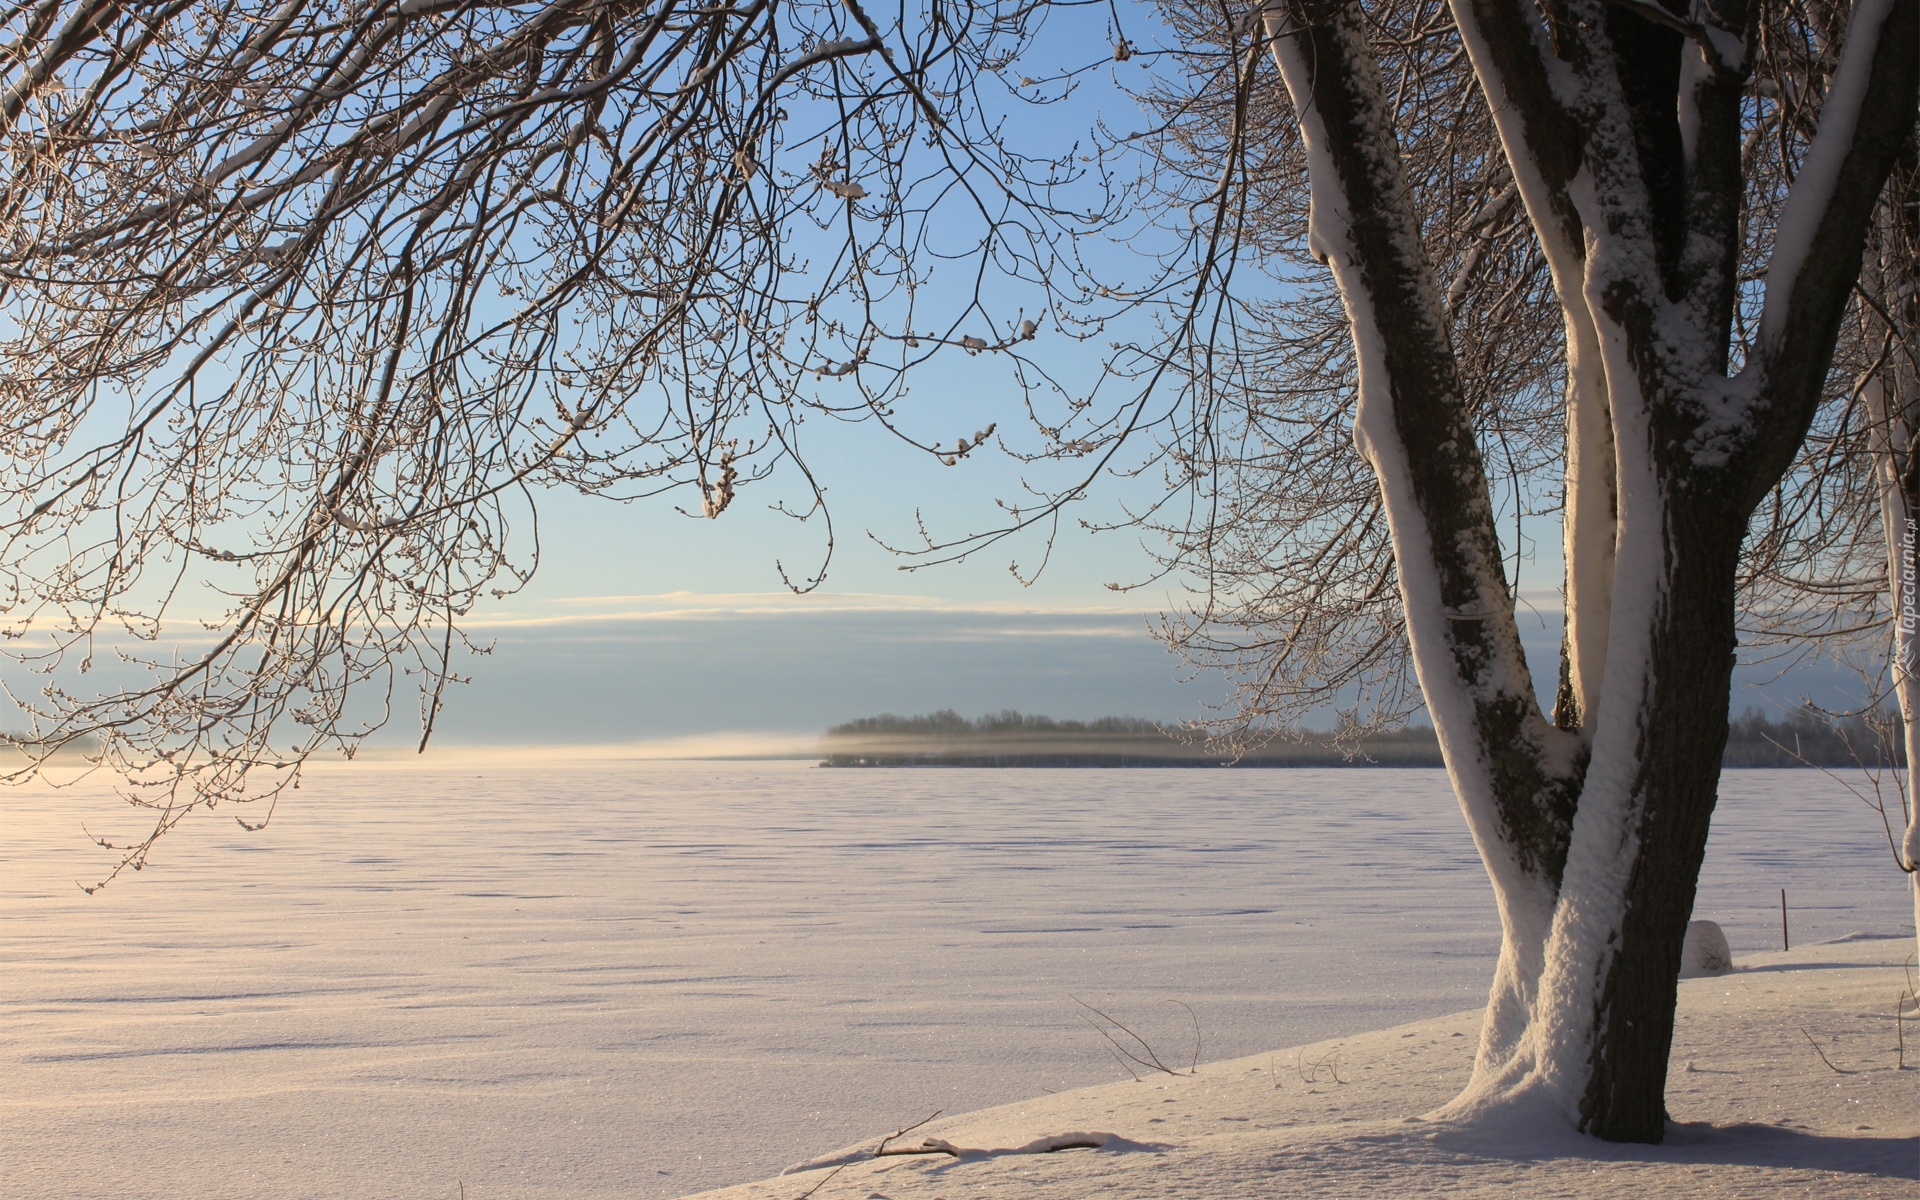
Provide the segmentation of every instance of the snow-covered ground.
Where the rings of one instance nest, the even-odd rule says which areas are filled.
[[[1424,1116],[1456,1095],[1470,1069],[1480,1013],[1471,1011],[1181,1071],[1061,1093],[937,1120],[888,1140],[879,1130],[852,1146],[798,1164],[782,1176],[706,1194],[704,1200],[938,1200],[962,1194],[970,1200],[1163,1200],[1167,1197],[1311,1197],[1315,1200],[1688,1200],[1709,1197],[1749,1200],[1913,1200],[1920,1169],[1920,1068],[1902,1068],[1889,982],[1898,978],[1908,939],[1856,937],[1743,956],[1731,974],[1682,981],[1668,1102],[1672,1123],[1661,1146],[1611,1145],[1532,1120],[1437,1120]]]
[[[1481,1001],[1495,944],[1489,892],[1441,773],[1424,771],[828,771],[801,764],[551,762],[420,769],[366,764],[318,771],[264,832],[248,835],[216,813],[169,840],[154,866],[89,898],[79,892],[107,863],[78,833],[131,833],[135,823],[101,786],[0,795],[0,1193],[13,1197],[455,1197],[668,1197],[759,1177],[879,1129],[1122,1077],[1073,997],[1127,1021],[1171,1058],[1193,1057],[1192,1005],[1204,1060],[1231,1058],[1468,1009]],[[1730,773],[1695,914],[1722,922],[1737,954],[1778,948],[1779,888],[1787,887],[1795,942],[1906,928],[1912,911],[1874,814],[1817,772]]]

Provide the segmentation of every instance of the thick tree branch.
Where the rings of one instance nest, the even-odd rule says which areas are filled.
[[[1582,133],[1556,93],[1548,69],[1553,56],[1535,9],[1527,0],[1452,0],[1452,11],[1501,135],[1531,217],[1557,270],[1566,270],[1585,257],[1582,221],[1568,190],[1581,165]]]
[[[1469,777],[1482,774],[1506,846],[1526,874],[1557,886],[1577,785],[1577,765],[1542,717],[1521,646],[1504,574],[1491,494],[1430,261],[1419,239],[1391,122],[1383,108],[1378,69],[1366,44],[1358,5],[1351,0],[1293,0],[1278,20],[1268,11],[1275,51],[1301,121],[1313,194],[1312,245],[1333,269],[1354,328],[1362,397],[1355,432],[1379,477],[1390,520],[1416,663],[1451,767]]]
[[[1750,457],[1744,465],[1748,504],[1754,504],[1785,468],[1804,437],[1833,357],[1840,322],[1859,273],[1868,220],[1904,143],[1914,130],[1920,86],[1920,0],[1860,0],[1855,8],[1837,70],[1808,157],[1788,197],[1770,265],[1758,340],[1740,382],[1755,392]]]

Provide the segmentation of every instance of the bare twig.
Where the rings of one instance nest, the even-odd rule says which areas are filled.
[[[1819,1056],[1822,1062],[1837,1074],[1851,1074],[1857,1072],[1836,1066],[1827,1056],[1817,1042],[1806,1029],[1802,1027],[1803,1035]]]
[[[1324,1067],[1334,1083],[1343,1085],[1346,1081],[1338,1074],[1339,1057],[1340,1051],[1336,1048],[1310,1064],[1304,1063],[1303,1057],[1298,1051],[1296,1057],[1296,1069],[1304,1083],[1311,1085],[1317,1082],[1321,1071]]]
[[[800,1193],[794,1200],[808,1200],[822,1187],[850,1164],[842,1163],[804,1192]]]
[[[1193,1024],[1195,1040],[1194,1048],[1190,1066],[1189,1074],[1196,1073],[1202,1046],[1201,1030],[1197,1015],[1191,1006],[1183,1001],[1169,999],[1166,1003],[1178,1005],[1186,1010]]]
[[[1071,999],[1084,1010],[1081,1018],[1106,1040],[1111,1051],[1123,1059],[1123,1064],[1130,1062],[1144,1068],[1175,1076],[1181,1074],[1162,1062],[1155,1050],[1137,1033],[1105,1012],[1071,995]],[[1109,1028],[1117,1030],[1139,1048],[1138,1054],[1127,1044],[1114,1036]]]
[[[886,1153],[888,1143],[914,1130],[922,1127],[938,1117],[943,1110],[936,1110],[927,1117],[913,1124],[896,1131],[884,1138],[874,1151],[874,1156],[879,1157]]]
[[[1911,993],[1904,989],[1897,998],[1894,1014],[1896,1024],[1897,1042],[1897,1059],[1896,1070],[1904,1070],[1904,1024],[1905,1008]]]
[[[1126,1071],[1135,1082],[1141,1082],[1141,1077],[1128,1060],[1113,1046],[1109,1044],[1106,1048],[1111,1056],[1115,1058],[1116,1063]],[[1098,1032],[1099,1026],[1093,1026]],[[1092,1025],[1091,1021],[1087,1022]]]
[[[985,1157],[1050,1153],[1073,1149],[1098,1149],[1108,1146],[1116,1140],[1114,1135],[1106,1133],[1069,1133],[1040,1137],[1021,1146],[1001,1149],[989,1149],[958,1146],[944,1139],[928,1138],[919,1147],[903,1147],[886,1150],[887,1156],[943,1154],[955,1158],[971,1155]]]

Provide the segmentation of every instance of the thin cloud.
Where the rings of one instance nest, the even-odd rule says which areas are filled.
[[[462,765],[507,767],[561,762],[716,761],[815,759],[823,754],[819,731],[726,731],[709,733],[580,744],[557,743],[513,745],[490,743],[460,744],[456,738],[434,743],[424,754],[402,746],[365,749],[350,762],[314,763],[317,769],[343,771],[365,763],[385,768],[416,767],[435,769]]]
[[[931,596],[846,593],[795,595],[788,593],[708,593],[673,592],[638,596],[565,597],[544,603],[545,612],[506,613],[463,621],[463,628],[476,630],[599,624],[614,622],[721,620],[740,617],[778,617],[847,614],[901,614],[1004,619],[1010,617],[1119,617],[1143,620],[1155,615],[1154,610],[1114,606],[1022,604],[990,601],[962,602]]]

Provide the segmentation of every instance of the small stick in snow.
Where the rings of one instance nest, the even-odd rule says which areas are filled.
[[[794,1200],[810,1200],[811,1196],[847,1166],[849,1163],[842,1163],[804,1192],[798,1195]]]
[[[1304,1083],[1311,1085],[1317,1082],[1319,1073],[1323,1066],[1327,1068],[1334,1083],[1343,1085],[1345,1081],[1338,1075],[1339,1055],[1340,1051],[1336,1048],[1311,1064],[1305,1064],[1302,1056],[1297,1051],[1296,1058],[1296,1069]]]
[[[1856,1072],[1840,1068],[1833,1064],[1806,1028],[1802,1027],[1803,1034],[1816,1051],[1823,1063],[1836,1073],[1843,1074],[1851,1074]]]
[[[1082,1019],[1108,1042],[1110,1051],[1118,1057],[1124,1055],[1123,1067],[1129,1061],[1142,1067],[1176,1076],[1180,1073],[1165,1065],[1151,1046],[1138,1034],[1103,1011],[1069,994],[1069,998],[1086,1011],[1082,1013]],[[1146,1057],[1142,1057],[1112,1035],[1106,1025],[1116,1028],[1139,1047]],[[1129,1074],[1134,1073],[1129,1065]],[[1196,1031],[1198,1027],[1195,1017]]]
[[[940,1138],[928,1138],[918,1147],[900,1147],[884,1151],[887,1156],[945,1154],[957,1159],[964,1156],[993,1157],[1050,1153],[1074,1149],[1102,1149],[1117,1142],[1122,1145],[1130,1144],[1110,1133],[1096,1132],[1077,1132],[1040,1137],[1018,1147],[995,1149],[961,1147]]]
[[[935,1110],[932,1114],[918,1122],[903,1128],[884,1138],[874,1152],[874,1157],[880,1157],[885,1153],[888,1143],[908,1133],[925,1125],[940,1115],[943,1110]]]
[[[1896,1001],[1895,1014],[1897,1037],[1897,1061],[1896,1070],[1904,1071],[1904,1012],[1909,993],[1904,989]]]
[[[1115,1049],[1110,1044],[1107,1048],[1110,1054],[1116,1061],[1130,1076],[1136,1082],[1140,1082],[1141,1078],[1128,1061]],[[1099,1027],[1095,1026],[1097,1032]]]
[[[1190,1005],[1180,1000],[1167,1000],[1166,1003],[1178,1005],[1186,1010],[1193,1024],[1195,1033],[1195,1044],[1189,1074],[1197,1074],[1197,1066],[1202,1046],[1200,1025],[1196,1014]]]

